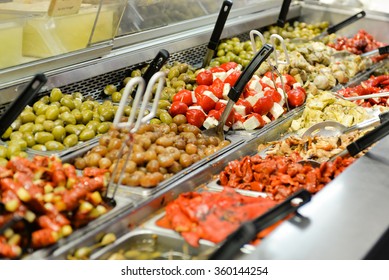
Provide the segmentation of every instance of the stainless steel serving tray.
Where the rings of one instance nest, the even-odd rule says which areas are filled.
[[[137,202],[142,199],[139,197],[134,196],[132,197],[115,197],[116,206],[105,214],[90,222],[85,226],[75,230],[73,233],[66,238],[61,239],[53,245],[49,247],[40,249],[33,252],[23,257],[23,259],[42,259],[46,258],[51,255],[60,248],[64,247],[71,242],[80,238],[93,231],[93,229],[98,227],[110,220],[120,216],[123,212],[127,211],[135,206]]]
[[[183,238],[176,234],[167,233],[159,231],[155,231],[148,229],[143,229],[139,228],[125,234],[112,244],[105,247],[97,251],[90,256],[90,259],[107,260],[114,253],[121,251],[134,250],[150,252],[157,251],[161,253],[161,256],[156,255],[156,259],[205,259],[216,247],[214,243],[203,240],[200,241],[200,246],[196,248],[188,245]]]
[[[142,196],[150,196],[160,191],[168,186],[173,182],[186,175],[192,172],[202,166],[206,163],[233,149],[238,146],[244,143],[244,138],[237,136],[227,136],[227,138],[231,143],[217,152],[211,155],[206,157],[186,168],[174,175],[170,178],[162,182],[155,187],[151,188],[147,188],[139,186],[135,186],[119,185],[117,194],[121,196],[131,196],[132,194],[136,194]],[[70,154],[65,155],[61,158],[63,162],[72,162],[76,158],[82,156],[99,143],[95,142],[92,147],[86,147],[77,150]]]

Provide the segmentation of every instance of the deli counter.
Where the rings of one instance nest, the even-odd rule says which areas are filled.
[[[57,1],[0,1],[0,37],[4,41],[0,63],[0,111],[3,116],[13,112],[10,128],[5,127],[1,140],[0,259],[213,259],[218,249],[235,241],[231,235],[240,225],[271,213],[301,189],[310,190],[309,201],[261,230],[234,254],[233,259],[333,259],[388,259],[388,194],[386,178],[388,140],[386,130],[388,64],[386,54],[371,58],[362,56],[374,48],[384,48],[389,40],[381,30],[389,26],[389,14],[366,10],[362,18],[319,41],[311,39],[333,25],[361,12],[361,8],[322,4],[317,1],[291,1],[282,26],[278,26],[282,1],[219,1],[197,0],[175,1],[154,0],[100,1],[73,1],[72,6],[61,10]],[[340,150],[349,150],[349,143],[370,137],[360,129],[325,143],[319,140],[299,138],[306,129],[317,122],[337,120],[344,129],[373,119],[380,136],[351,157],[336,157]],[[234,106],[234,119],[226,119],[225,137],[213,136],[206,138],[207,130],[219,122],[231,99],[230,93],[245,79],[234,75],[250,72],[255,48],[262,47],[255,57],[259,59],[271,42],[271,47],[242,86]],[[226,2],[232,5],[210,64],[203,66],[220,8]],[[22,107],[17,105],[39,72],[44,74],[45,82]],[[161,53],[165,55],[162,70],[144,83],[145,74]],[[133,118],[145,123],[135,131],[119,130],[120,120]],[[317,149],[323,158],[319,167],[300,165],[302,158],[319,160]],[[153,94],[158,103],[146,99],[144,107],[138,105],[143,90],[145,95]],[[261,32],[268,45],[252,38],[255,30]],[[271,40],[273,34],[282,36],[280,45]],[[263,173],[277,171],[283,165],[280,177]],[[133,110],[137,109],[149,119],[136,117]],[[213,209],[212,204],[222,207],[207,216],[206,212]],[[271,103],[269,108],[257,102],[267,99]],[[369,99],[357,98],[357,94],[373,96]],[[282,49],[282,41],[287,45],[287,51]],[[209,83],[205,73],[211,73]],[[287,63],[277,61],[286,57]]]

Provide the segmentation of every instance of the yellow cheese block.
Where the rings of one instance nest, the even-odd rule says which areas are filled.
[[[9,22],[10,23],[0,23],[0,68],[3,68],[19,64],[22,58],[22,42],[23,28],[21,24]]]
[[[43,58],[77,50],[87,47],[93,28],[96,16],[96,10],[93,11],[82,11],[78,14],[59,17],[35,17],[28,19],[25,25],[23,33],[23,55]],[[113,37],[113,10],[102,10],[99,15],[93,37],[92,43],[110,39]]]

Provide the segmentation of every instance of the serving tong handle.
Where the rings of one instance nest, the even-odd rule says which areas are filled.
[[[148,83],[153,75],[159,71],[168,60],[170,56],[170,54],[167,50],[163,49],[161,49],[150,63],[147,69],[142,76],[146,85]],[[133,90],[131,94],[131,98],[135,98],[137,91]]]
[[[277,22],[277,26],[282,27],[284,27],[289,9],[291,2],[291,0],[284,0],[282,4],[279,16]]]
[[[290,109],[288,102],[287,94],[285,90],[285,86],[284,81],[281,74],[278,69],[279,64],[287,65],[290,64],[290,60],[286,46],[284,40],[280,35],[276,34],[272,34],[270,37],[270,42],[274,49],[274,57],[275,65],[271,62],[270,57],[267,60],[267,61],[271,68],[271,76],[275,89],[277,88],[274,73],[275,72],[280,79],[281,84],[286,105],[288,113]],[[262,33],[257,30],[251,30],[249,34],[252,47],[255,54],[256,48],[255,36],[258,36],[260,38],[262,45],[266,45],[266,41]],[[276,41],[278,40],[285,56],[285,60],[280,60],[279,57],[280,53],[276,49]]]
[[[46,76],[42,73],[37,73],[33,78],[28,84],[18,97],[14,100],[3,115],[1,116],[0,121],[1,124],[0,129],[0,136],[4,134],[4,133],[12,123],[20,114],[24,110],[25,106],[29,104],[47,81]]]
[[[126,135],[126,139],[122,141],[121,147],[119,151],[117,160],[109,181],[105,195],[105,200],[112,205],[116,205],[115,196],[118,187],[121,183],[125,168],[132,150],[132,134],[138,130],[141,124],[147,123],[149,121],[155,116],[158,108],[158,103],[164,86],[166,74],[160,70],[152,76],[145,90],[145,86],[146,84],[144,78],[140,77],[136,77],[130,80],[127,84],[123,92],[113,123],[113,127],[119,129],[128,129],[129,131]],[[137,87],[136,93],[130,115],[127,122],[121,122],[129,94],[133,91],[134,87]],[[125,157],[123,166],[111,197],[109,197],[109,188],[114,184],[114,180],[119,171],[119,160],[123,157],[124,149],[128,145],[129,150]],[[147,115],[144,114],[152,94],[153,87],[158,81],[158,83],[151,109]],[[137,109],[140,105],[140,109],[137,113]],[[142,95],[143,97],[141,102]]]
[[[241,247],[255,239],[257,234],[261,231],[281,220],[294,213],[302,206],[311,200],[311,195],[306,189],[302,189],[289,196],[286,200],[272,208],[262,215],[251,221],[243,223],[236,231],[229,235],[223,244],[213,252],[209,259],[214,260],[226,260],[233,259],[239,251]]]

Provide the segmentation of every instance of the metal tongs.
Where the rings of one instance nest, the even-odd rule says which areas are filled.
[[[160,71],[152,75],[145,91],[144,90],[146,85],[145,80],[141,77],[136,77],[130,80],[125,87],[120,103],[113,122],[113,127],[119,129],[127,129],[126,139],[123,140],[122,145],[119,151],[117,160],[112,173],[105,195],[105,200],[112,205],[115,206],[116,202],[114,198],[118,187],[121,183],[124,172],[132,150],[133,139],[132,135],[137,132],[141,124],[148,123],[155,115],[158,107],[158,103],[164,86],[166,73]],[[124,109],[127,103],[127,100],[134,87],[137,87],[135,98],[134,98],[131,112],[127,122],[120,122],[124,114]],[[146,115],[144,115],[150,98],[151,96],[153,87],[158,81],[158,84],[150,112]],[[109,189],[114,183],[114,181],[119,171],[120,171],[119,177],[111,196],[112,197],[108,197],[109,193]],[[121,171],[119,168],[119,162],[124,155],[124,150],[127,146],[129,149],[125,156],[123,165]],[[140,105],[139,113],[137,109]],[[142,95],[143,97],[141,102]]]
[[[233,259],[244,245],[249,243],[256,238],[257,234],[263,230],[281,220],[286,218],[291,214],[296,213],[299,208],[307,203],[311,200],[311,195],[306,189],[302,189],[289,196],[286,200],[272,208],[262,215],[251,221],[243,223],[236,231],[229,235],[222,245],[212,253],[209,259],[214,260],[228,260]]]
[[[280,35],[276,34],[272,34],[270,37],[270,42],[272,46],[273,46],[275,50],[273,54],[274,58],[274,65],[272,62],[270,56],[267,61],[271,68],[271,76],[275,89],[277,89],[276,83],[274,75],[275,71],[279,78],[280,76],[280,80],[287,109],[287,111],[291,111],[289,105],[287,101],[288,100],[287,95],[285,88],[284,81],[281,74],[278,69],[278,66],[281,64],[286,65],[291,63],[289,57],[284,40]],[[257,30],[251,30],[249,34],[250,35],[250,39],[254,53],[256,52],[256,45],[255,36],[258,36],[260,38],[262,45],[265,45],[266,43],[265,39],[262,33]],[[276,43],[277,39],[279,41],[286,60],[279,60],[280,53],[276,49]]]

